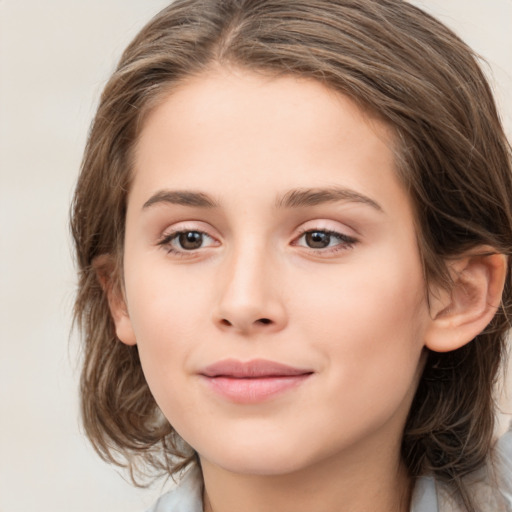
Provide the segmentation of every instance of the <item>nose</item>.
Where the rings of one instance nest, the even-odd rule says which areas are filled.
[[[217,277],[219,284],[219,294],[213,317],[214,322],[220,330],[235,332],[246,335],[277,332],[284,328],[287,323],[287,315],[283,299],[284,292],[280,272],[268,251],[258,250],[253,246],[248,246],[237,251],[229,258],[225,262]]]

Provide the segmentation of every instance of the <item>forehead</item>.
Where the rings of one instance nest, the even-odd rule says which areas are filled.
[[[257,193],[284,192],[289,188],[343,186],[360,190],[368,195],[390,184],[397,186],[395,166],[394,132],[387,124],[358,107],[352,100],[314,80],[288,76],[276,78],[237,69],[217,69],[211,72],[188,79],[164,98],[147,116],[136,147],[133,189],[143,189],[146,197],[167,183],[174,188],[208,189],[215,195],[232,192],[239,195],[244,191]]]
[[[268,72],[229,67],[216,66],[207,71],[187,78],[170,87],[168,93],[164,92],[151,102],[143,120],[141,134],[147,133],[148,124],[158,129],[157,123],[167,116],[176,118],[176,125],[181,125],[184,119],[196,129],[207,127],[210,120],[220,123],[230,118],[238,131],[242,125],[253,127],[255,134],[261,137],[266,131],[270,137],[276,134],[268,131],[269,127],[278,123],[288,123],[287,132],[292,132],[310,126],[312,134],[318,135],[315,139],[319,140],[326,137],[328,132],[334,138],[344,134],[339,132],[340,122],[339,114],[342,110],[346,118],[365,125],[365,129],[369,128],[392,150],[395,136],[393,128],[376,112],[323,83],[310,78],[293,75],[275,75]],[[171,128],[168,118],[165,129]],[[265,132],[260,132],[262,127],[266,128]],[[223,128],[228,128],[227,124],[223,124]]]

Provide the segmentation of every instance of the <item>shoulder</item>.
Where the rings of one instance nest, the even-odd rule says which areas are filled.
[[[496,468],[498,484],[500,491],[508,505],[507,511],[512,511],[512,423],[511,428],[496,444]]]
[[[489,466],[474,473],[465,478],[465,483],[477,506],[478,512],[512,512],[512,429],[495,444],[492,460]],[[424,476],[418,479],[414,491],[411,512],[462,512],[457,499],[453,495],[452,489],[447,485],[435,480],[432,476]]]
[[[464,478],[465,483],[476,505],[479,512],[512,512],[512,429],[496,442],[491,459],[488,465]],[[439,512],[459,512],[459,508],[447,486],[438,483],[437,488]]]
[[[200,469],[196,466],[188,469],[182,477],[176,487],[159,498],[158,501],[146,512],[202,512],[203,508],[202,503],[202,494],[203,484]]]

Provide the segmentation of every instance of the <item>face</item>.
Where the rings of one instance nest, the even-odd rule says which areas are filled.
[[[165,99],[147,118],[136,148],[134,178],[128,201],[124,262],[126,308],[113,309],[118,336],[125,343],[138,345],[142,366],[154,397],[173,427],[208,463],[239,473],[272,474],[290,472],[351,453],[370,453],[376,446],[397,445],[418,379],[424,334],[429,318],[411,203],[396,176],[391,133],[386,126],[359,110],[350,100],[315,82],[288,77],[273,79],[246,71],[218,71],[190,80]]]

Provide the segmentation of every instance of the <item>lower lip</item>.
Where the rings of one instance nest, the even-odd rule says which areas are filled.
[[[269,399],[286,392],[302,384],[312,374],[302,374],[300,375],[251,378],[211,377],[204,377],[209,386],[217,393],[233,402],[246,404],[262,402]]]

